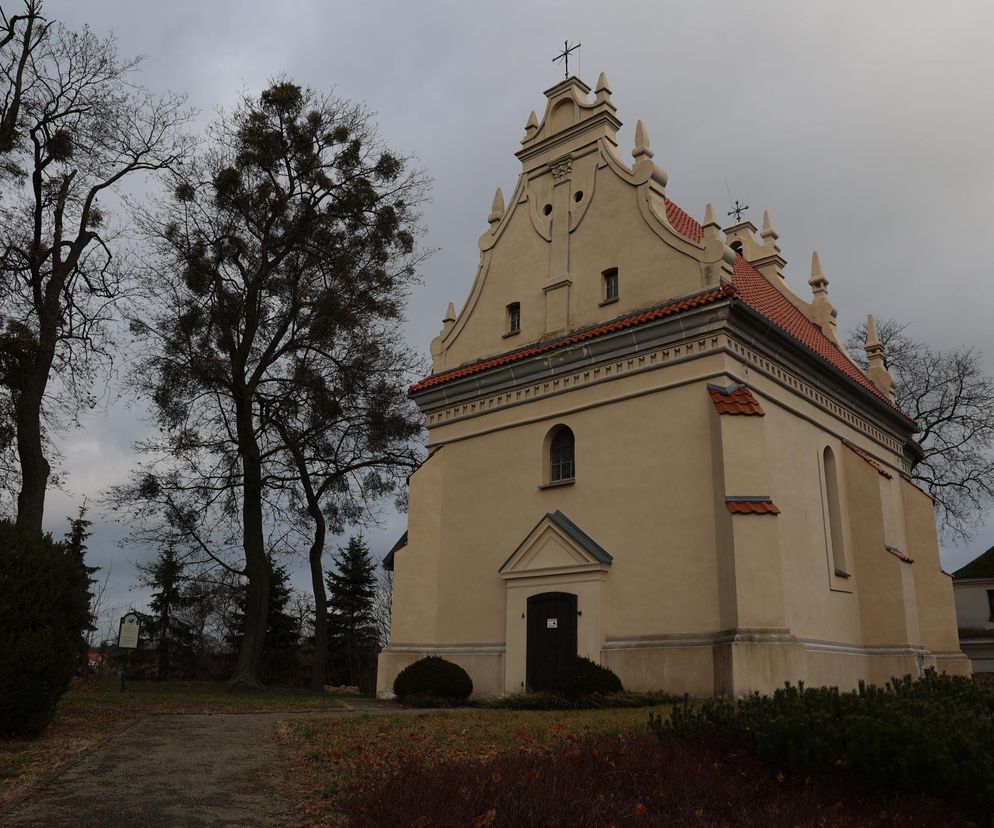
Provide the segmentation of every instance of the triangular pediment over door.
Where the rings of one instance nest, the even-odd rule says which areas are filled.
[[[544,515],[499,569],[499,574],[506,579],[598,571],[607,572],[612,563],[612,556],[561,512],[557,511]]]

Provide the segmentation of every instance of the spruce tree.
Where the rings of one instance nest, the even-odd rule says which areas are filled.
[[[375,564],[364,538],[360,535],[351,537],[347,545],[334,556],[335,570],[329,571],[326,577],[329,611],[329,660],[330,674],[337,682],[367,690],[371,687],[378,641],[374,606],[376,591],[376,575]]]
[[[150,632],[156,641],[158,667],[157,678],[161,681],[168,677],[175,664],[175,656],[190,657],[193,643],[193,633],[189,625],[179,618],[177,613],[188,604],[182,591],[186,582],[185,565],[173,543],[168,543],[160,552],[159,557],[149,566],[142,568],[144,584],[154,589],[149,605],[152,612]]]
[[[289,581],[289,574],[285,567],[273,564],[270,559],[270,586],[269,609],[263,649],[262,667],[267,680],[278,681],[288,679],[300,638],[300,620],[292,613],[291,600],[294,593]],[[237,608],[233,614],[232,632],[227,639],[233,648],[239,648],[245,628],[248,591],[244,586],[239,595]]]

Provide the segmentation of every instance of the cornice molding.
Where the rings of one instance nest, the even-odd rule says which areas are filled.
[[[742,303],[726,299],[633,328],[606,334],[571,347],[557,350],[418,392],[412,396],[424,413],[428,429],[587,386],[713,354],[725,352],[799,396],[902,457],[906,435],[900,430],[906,420],[898,411],[853,387],[847,377]]]

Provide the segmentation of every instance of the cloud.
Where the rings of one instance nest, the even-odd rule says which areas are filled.
[[[283,71],[303,83],[363,101],[376,111],[383,138],[402,151],[414,152],[435,181],[433,200],[425,209],[426,245],[440,250],[425,266],[424,285],[411,297],[406,335],[425,354],[449,300],[460,307],[468,293],[479,256],[476,246],[497,185],[509,193],[519,168],[514,156],[530,109],[543,110],[543,91],[560,78],[553,58],[564,35],[582,44],[578,67],[589,83],[605,70],[623,121],[621,153],[629,152],[636,118],[646,121],[658,161],[670,174],[669,195],[698,218],[706,201],[724,205],[727,191],[751,205],[754,222],[768,208],[781,235],[789,283],[804,294],[811,249],[819,249],[842,329],[856,325],[868,311],[909,321],[913,335],[941,346],[967,344],[983,349],[988,370],[994,370],[994,344],[988,317],[994,302],[994,279],[989,279],[989,225],[994,215],[990,149],[994,144],[994,109],[980,96],[994,70],[988,35],[994,25],[994,5],[984,2],[778,2],[679,4],[505,1],[501,3],[270,2],[266,0],[151,3],[110,0],[98,4],[47,0],[47,13],[76,26],[86,21],[97,31],[115,30],[124,54],[147,54],[141,80],[154,89],[188,91],[205,125],[219,107],[231,106],[243,90],[255,91]],[[116,408],[108,415],[95,415],[63,442],[75,501],[121,479],[134,460],[129,444],[142,434],[133,413]],[[121,597],[135,575],[126,561],[149,552],[113,550],[120,530],[101,520],[93,540],[103,561],[113,559]],[[945,568],[952,570],[994,542],[994,520],[969,545],[944,549]],[[375,551],[383,555],[403,529],[404,517],[386,513],[384,529],[369,534]],[[53,495],[47,523],[60,532],[72,503]],[[303,588],[307,582],[302,564],[293,581]]]

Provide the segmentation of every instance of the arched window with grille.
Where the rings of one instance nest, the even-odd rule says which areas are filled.
[[[572,481],[575,477],[575,439],[572,430],[566,426],[557,426],[552,433],[549,445],[549,481],[553,483],[557,482]]]

